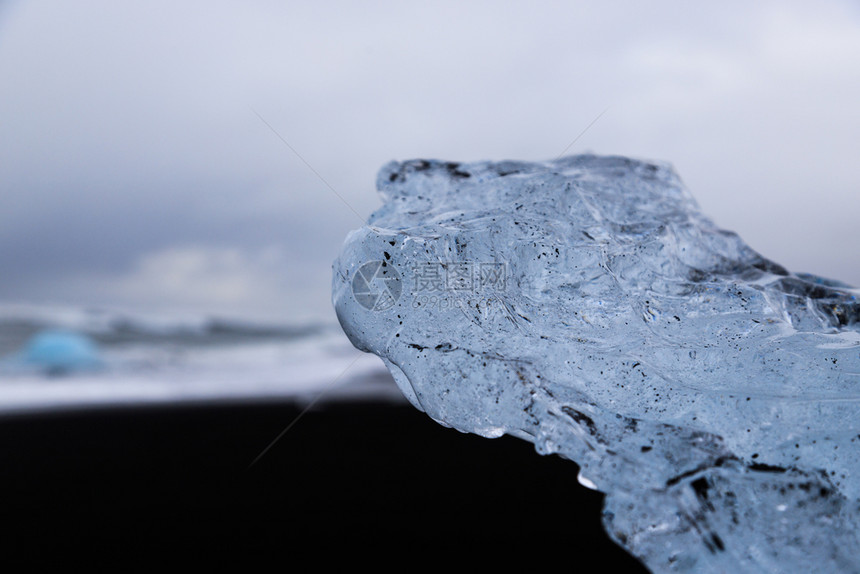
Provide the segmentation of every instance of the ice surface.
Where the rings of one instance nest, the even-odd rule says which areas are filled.
[[[607,493],[603,521],[608,533],[655,572],[860,572],[860,339],[858,291],[836,281],[791,272],[755,252],[734,233],[719,229],[706,217],[669,165],[585,154],[544,163],[506,162],[461,164],[422,160],[387,164],[376,183],[385,202],[363,228],[351,232],[333,269],[333,301],[341,324],[354,346],[381,356],[409,401],[442,424],[489,437],[510,434],[533,442],[540,454],[557,453],[581,465],[580,482]],[[575,521],[576,509],[559,509],[559,513]]]

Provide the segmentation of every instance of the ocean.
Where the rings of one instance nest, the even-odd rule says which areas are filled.
[[[63,306],[0,304],[0,414],[131,405],[257,401],[290,399],[303,404],[331,399],[359,397],[395,401],[404,399],[379,358],[354,349],[335,321],[291,325],[189,315],[163,315]]]

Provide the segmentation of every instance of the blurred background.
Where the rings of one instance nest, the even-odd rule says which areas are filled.
[[[264,396],[316,391],[335,381],[362,379],[371,388],[385,377],[376,358],[359,359],[339,331],[330,302],[330,269],[345,235],[380,205],[374,187],[376,170],[391,159],[542,160],[585,151],[671,161],[705,211],[721,226],[738,232],[752,247],[789,268],[860,284],[860,193],[860,5],[852,0],[696,3],[560,2],[146,2],[3,0],[0,6],[0,370],[0,409],[31,409],[82,404]]]

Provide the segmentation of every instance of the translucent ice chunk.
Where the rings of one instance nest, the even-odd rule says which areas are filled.
[[[21,352],[0,362],[0,372],[16,372],[35,371],[53,375],[95,370],[104,366],[98,348],[94,341],[85,335],[73,331],[57,330],[44,330],[33,336]]]
[[[543,163],[510,162],[461,164],[422,160],[388,164],[380,172],[377,185],[385,202],[364,227],[351,233],[333,270],[333,300],[340,322],[355,346],[383,357],[409,401],[436,420],[460,430],[493,437],[505,433],[532,441],[541,454],[557,453],[578,463],[588,485],[607,493],[603,520],[608,533],[655,572],[860,572],[860,309],[856,290],[836,281],[790,272],[752,250],[735,234],[718,228],[704,216],[669,165],[587,155]]]

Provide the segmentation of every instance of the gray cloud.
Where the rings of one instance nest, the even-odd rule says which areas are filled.
[[[730,3],[704,6],[670,1],[632,7],[627,4],[452,2],[420,4],[155,2],[132,5],[105,1],[15,4],[0,18],[0,270],[0,299],[44,299],[136,305],[189,305],[184,289],[200,291],[195,299],[216,308],[265,309],[287,316],[312,308],[327,314],[328,268],[344,235],[360,221],[253,113],[258,111],[357,212],[365,217],[379,204],[372,186],[377,168],[389,160],[428,157],[464,160],[515,158],[537,160],[555,157],[603,109],[610,108],[570,151],[626,154],[672,161],[703,206],[721,225],[739,231],[753,246],[790,267],[860,283],[860,262],[852,246],[860,240],[857,147],[860,130],[860,14],[854,3],[833,1],[812,5],[798,2]],[[157,279],[159,264],[176,282]]]

